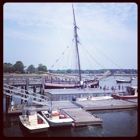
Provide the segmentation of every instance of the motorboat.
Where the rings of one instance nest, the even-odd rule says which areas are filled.
[[[131,99],[137,99],[138,95],[138,87],[136,86],[126,86],[126,91],[125,95],[121,95],[117,93],[112,94],[111,96],[115,99],[120,99],[124,100]]]
[[[77,98],[76,96],[71,99],[74,101],[80,101],[91,100],[95,100],[93,101],[98,100],[102,100],[113,99],[113,97],[109,96],[101,96],[95,97],[91,96],[87,96],[87,98]]]
[[[27,108],[23,108],[22,113],[23,114],[19,116],[20,121],[21,123],[26,129],[29,133],[35,133],[42,132],[46,132],[50,126],[49,125],[47,121],[38,113],[37,112],[36,110],[29,108],[31,109]]]
[[[62,109],[61,109],[55,108],[57,109],[53,109],[50,111],[45,110],[47,111],[41,111],[42,116],[46,119],[51,127],[55,127],[66,126],[71,126],[73,121],[75,121]]]
[[[120,78],[115,81],[118,83],[132,83],[130,82],[134,79],[127,80],[123,78]]]

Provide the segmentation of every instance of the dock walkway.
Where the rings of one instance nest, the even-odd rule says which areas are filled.
[[[94,100],[80,101],[75,101],[74,103],[85,110],[91,111],[100,110],[105,110],[120,109],[124,109],[133,108],[137,108],[138,106],[137,101],[136,99],[132,99],[127,101],[127,100],[111,99],[109,100],[96,100],[92,101]]]
[[[87,88],[83,89],[77,88],[78,89],[74,88],[76,89],[46,89],[44,90],[44,94],[48,93],[52,95],[61,95],[59,94],[64,95],[78,94],[77,95],[79,94],[94,93],[96,94],[97,92],[97,94],[101,93],[99,94],[113,93],[113,91],[111,90],[106,90],[104,91],[103,89],[95,88]],[[116,93],[123,93],[126,91],[124,90],[115,90]]]
[[[80,108],[72,108],[70,109],[62,109],[70,116],[72,116],[70,117],[74,120],[75,126],[79,126],[92,125],[101,125],[102,123],[102,119],[99,118],[94,116],[88,112],[87,112]]]

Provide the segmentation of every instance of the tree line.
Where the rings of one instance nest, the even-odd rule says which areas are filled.
[[[17,61],[14,65],[10,63],[4,63],[3,66],[3,72],[6,73],[15,73],[19,74],[24,73],[36,73],[38,71],[42,71],[47,72],[47,67],[45,65],[41,64],[40,63],[36,69],[35,66],[31,64],[32,65],[29,65],[26,69],[26,66],[24,66],[23,62],[19,61]]]
[[[6,73],[19,73],[17,74],[24,73],[37,73],[41,72],[41,73],[45,72],[56,73],[63,74],[78,73],[76,72],[77,70],[68,69],[66,70],[59,70],[61,69],[55,70],[50,70],[52,69],[47,70],[47,67],[45,65],[41,64],[37,65],[39,66],[35,68],[36,67],[32,64],[28,66],[29,67],[24,66],[23,62],[19,61],[18,61],[14,64],[8,63],[4,63],[3,66],[3,72]],[[107,70],[111,70],[109,71],[113,74],[114,73],[120,73],[131,74],[129,73],[137,74],[137,70],[133,69],[108,69],[92,70],[88,69],[86,70],[81,70],[81,73],[84,74],[101,74],[107,71]]]

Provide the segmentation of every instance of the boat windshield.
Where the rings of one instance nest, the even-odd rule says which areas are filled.
[[[35,109],[31,109],[25,108],[22,110],[22,115],[33,115],[37,114],[37,111]]]

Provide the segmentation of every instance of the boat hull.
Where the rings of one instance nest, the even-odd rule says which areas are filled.
[[[50,83],[45,83],[45,89],[61,89],[68,88],[66,89],[73,88],[77,88],[81,87],[80,84],[67,84],[63,83],[65,84],[60,83],[62,84]],[[89,83],[91,87],[91,88],[95,88],[99,87],[99,81],[93,81],[95,80],[91,81],[93,80],[89,81]]]
[[[127,95],[123,96],[116,94],[112,94],[111,96],[115,99],[120,99],[124,100],[131,99],[137,99],[137,96],[131,95]]]
[[[122,81],[116,80],[117,83],[131,83],[131,81]]]
[[[46,123],[44,124],[38,124],[31,126],[30,126],[26,123],[24,121],[22,115],[19,116],[19,117],[21,125],[30,133],[34,133],[45,132],[48,130],[49,125],[47,121],[43,118],[43,122],[45,120]]]
[[[62,118],[59,117],[61,116],[50,117],[52,118],[48,117],[47,116],[47,115],[50,116],[52,115],[48,114],[45,113],[45,111],[41,111],[41,112],[43,116],[47,121],[51,127],[56,127],[67,126],[71,126],[73,121],[75,121],[67,115],[64,115],[68,117],[65,118],[60,117]]]
[[[76,102],[77,101],[81,101],[90,100],[96,101],[97,100],[109,100],[114,98],[110,96],[98,96],[100,97],[95,97],[89,98],[91,97],[87,98],[77,98]]]
[[[48,128],[44,128],[40,129],[31,130],[26,127],[20,122],[20,124],[21,128],[25,130],[27,132],[31,134],[43,132],[45,132],[49,129]]]
[[[67,126],[71,126],[72,125],[72,121],[70,122],[64,122],[58,123],[54,123],[48,120],[47,120],[50,126],[53,127],[58,127]]]

